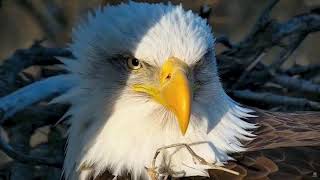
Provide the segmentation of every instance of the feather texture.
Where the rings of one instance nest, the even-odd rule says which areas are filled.
[[[55,102],[68,102],[73,105],[66,114],[71,115],[67,149],[64,167],[64,172],[66,179],[85,179],[89,177],[96,177],[105,171],[109,171],[116,176],[130,173],[133,179],[149,179],[145,167],[150,167],[155,151],[164,146],[179,143],[207,142],[191,146],[196,153],[210,162],[221,166],[233,158],[227,154],[244,151],[242,141],[252,140],[254,136],[251,132],[256,128],[255,124],[246,122],[242,119],[253,117],[252,110],[242,107],[232,100],[225,94],[218,77],[215,57],[213,52],[214,40],[211,30],[206,21],[189,11],[183,10],[181,6],[129,2],[116,6],[109,6],[96,10],[94,14],[89,15],[87,20],[78,26],[73,33],[73,43],[69,46],[77,59],[62,60],[78,85],[66,94],[56,99]],[[114,60],[117,55],[130,54],[137,58],[141,59],[155,69],[159,68],[167,58],[173,56],[182,60],[191,67],[197,66],[198,62],[203,62],[199,71],[194,70],[194,79],[201,82],[192,102],[192,112],[189,127],[185,136],[181,134],[174,114],[169,111],[151,99],[147,97],[132,91],[130,85],[138,79],[148,81],[156,71],[151,71],[142,77],[134,73],[128,72],[121,69],[121,58]],[[174,172],[173,176],[208,176],[207,167],[196,164],[187,150],[182,148],[173,148],[161,152],[156,163],[157,167],[170,169]]]
[[[275,180],[290,179],[319,179],[320,169],[320,112],[303,112],[289,113],[271,112],[255,109],[258,116],[258,118],[252,118],[247,121],[256,123],[260,125],[256,132],[257,138],[250,142],[244,144],[248,148],[246,152],[240,153],[236,153],[232,155],[237,161],[228,163],[227,168],[240,172],[240,176],[234,176],[230,174],[219,171],[211,171],[210,175],[217,179],[228,179],[233,180],[250,179],[254,180],[263,179],[271,179]]]

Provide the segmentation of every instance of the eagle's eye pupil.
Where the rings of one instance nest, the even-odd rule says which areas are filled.
[[[129,58],[128,61],[128,66],[129,68],[134,70],[138,69],[142,67],[141,63],[138,59],[134,58]]]
[[[138,59],[133,59],[132,61],[132,65],[137,66],[140,64]]]

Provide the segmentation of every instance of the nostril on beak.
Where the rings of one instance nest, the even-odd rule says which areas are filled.
[[[165,79],[167,80],[171,79],[171,73],[169,73],[166,77]]]

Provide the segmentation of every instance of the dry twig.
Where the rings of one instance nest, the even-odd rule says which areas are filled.
[[[211,169],[215,169],[227,172],[235,175],[239,175],[239,173],[235,171],[225,168],[221,166],[216,165],[212,163],[207,162],[206,160],[195,153],[190,146],[202,144],[205,143],[209,143],[207,142],[195,142],[197,143],[192,143],[188,144],[184,143],[179,143],[166,146],[159,148],[155,153],[152,163],[151,168],[146,168],[149,175],[152,180],[156,180],[160,177],[159,176],[163,174],[163,172],[161,172],[161,173],[157,171],[158,167],[156,167],[156,161],[158,156],[161,152],[162,151],[166,149],[175,148],[179,147],[186,148],[187,150],[193,158],[193,159],[195,162],[193,163],[200,163],[200,164],[209,166]],[[171,172],[169,172],[169,175],[171,175]]]

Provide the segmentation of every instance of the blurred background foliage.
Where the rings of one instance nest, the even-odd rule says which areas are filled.
[[[0,10],[0,37],[1,41],[0,46],[0,58],[1,60],[13,53],[16,49],[29,47],[35,41],[43,38],[47,39],[46,45],[51,47],[65,47],[67,42],[70,42],[70,35],[72,28],[80,20],[85,17],[89,11],[102,5],[111,4],[116,4],[120,2],[126,2],[119,0],[32,0],[2,0]],[[254,24],[255,21],[262,9],[267,4],[268,0],[176,0],[172,0],[172,4],[182,4],[186,9],[190,9],[198,13],[202,5],[205,5],[212,8],[212,12],[209,19],[209,23],[213,26],[214,32],[217,36],[226,35],[233,43],[237,42],[247,34]],[[282,0],[273,11],[273,17],[281,21],[285,21],[289,18],[295,15],[320,6],[320,0]],[[287,60],[287,65],[294,64],[308,64],[319,63],[320,52],[318,51],[318,47],[313,45],[320,42],[320,34],[316,33],[307,37],[305,41],[294,54],[288,62]],[[167,3],[169,1],[149,0],[143,2],[163,2]],[[223,46],[218,45],[217,50],[218,53],[223,50]],[[268,61],[268,57],[265,57],[266,61]]]

